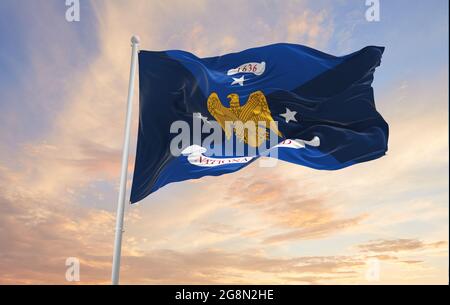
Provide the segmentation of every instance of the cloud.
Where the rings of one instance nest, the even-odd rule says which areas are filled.
[[[112,241],[112,230],[114,222],[113,216],[107,212],[79,208],[61,200],[58,204],[48,208],[49,203],[40,198],[9,194],[9,198],[5,198],[3,190],[0,199],[0,242],[2,246],[0,250],[0,269],[2,270],[1,283],[65,283],[65,260],[69,257],[76,257],[80,259],[86,283],[97,281],[107,278],[107,274],[99,272],[98,267],[92,268],[90,261],[86,259],[86,253],[95,256],[110,257]],[[110,266],[109,261],[106,265]]]
[[[441,241],[429,243],[425,243],[422,241],[415,239],[395,239],[393,240],[378,240],[372,241],[368,243],[359,245],[358,247],[361,251],[366,252],[373,252],[377,253],[384,252],[394,252],[409,251],[427,249],[439,248],[444,246],[448,243],[445,241]]]
[[[81,263],[81,283],[108,283],[110,272],[114,222],[114,215],[109,212],[78,207],[66,199],[49,209],[45,198],[38,198],[1,189],[0,206],[0,242],[2,246],[0,250],[0,267],[2,271],[1,283],[65,283],[65,261],[67,257],[77,257]],[[317,276],[324,275],[324,279],[340,278],[344,272],[357,278],[358,274],[353,269],[363,267],[362,259],[349,257],[272,257],[264,253],[262,249],[243,249],[234,251],[217,248],[203,248],[180,251],[162,248],[146,251],[140,249],[145,241],[132,235],[125,235],[122,263],[122,277],[126,283],[181,283],[185,284],[202,283],[246,283],[250,280],[261,283],[274,283],[278,282],[291,283],[298,282],[301,274],[316,277],[314,281],[305,277],[302,282],[319,282]],[[214,234],[224,234],[235,233],[237,229],[226,226],[200,224],[202,228]],[[135,222],[133,213],[126,220],[128,224]]]
[[[294,283],[299,281],[299,274],[306,274],[302,282],[318,282],[318,277],[322,275],[324,279],[332,280],[345,274],[350,277],[357,278],[359,268],[365,264],[361,261],[350,257],[306,257],[284,258],[273,258],[260,254],[251,253],[251,251],[236,253],[215,249],[206,249],[201,251],[179,253],[175,251],[161,250],[148,253],[143,257],[125,258],[126,266],[125,272],[131,275],[141,282],[174,283],[183,284],[192,283],[197,284],[246,283],[250,277],[256,283],[272,283],[277,282]],[[308,274],[314,275],[308,280]]]
[[[330,13],[324,10],[317,12],[306,10],[300,15],[296,15],[292,14],[289,18],[290,19],[287,26],[287,40],[295,43],[299,41],[307,45],[319,48],[325,46],[330,37],[333,33],[333,26],[331,23],[332,17],[331,19]]]
[[[283,231],[277,234],[269,233],[263,237],[262,242],[267,244],[299,240],[324,238],[332,235],[341,233],[347,229],[356,227],[368,216],[363,213],[358,215],[348,216],[340,214],[336,198],[335,205],[328,203],[332,195],[325,191],[313,191],[309,193],[302,190],[310,190],[321,189],[315,186],[316,183],[302,181],[300,190],[298,180],[274,170],[263,174],[255,165],[244,175],[233,180],[224,199],[232,203],[241,210],[249,210],[271,224],[270,230],[277,228]]]
[[[360,283],[365,281],[364,276],[367,259],[375,257],[383,261],[420,267],[424,265],[423,259],[407,258],[413,255],[420,255],[417,250],[440,248],[444,246],[444,242],[423,242],[411,239],[379,240],[360,244],[355,247],[356,252],[338,256],[272,255],[267,253],[271,248],[264,245],[237,247],[232,243],[230,247],[209,247],[208,243],[193,247],[190,241],[181,236],[164,245],[147,250],[142,249],[146,240],[130,231],[125,235],[122,262],[122,278],[124,283],[213,284],[223,283],[240,284],[251,282],[264,284],[283,283],[291,284],[300,283],[316,284],[335,283]],[[0,222],[1,226],[0,243],[2,244],[0,266],[3,272],[0,281],[4,283],[65,283],[65,258],[75,256],[81,260],[81,283],[108,283],[110,274],[114,221],[113,213],[80,207],[67,200],[62,200],[50,209],[45,197],[39,198],[32,194],[19,193],[3,188],[0,192]],[[200,230],[216,235],[241,235],[247,242],[262,235],[244,235],[245,227],[206,221],[210,214],[193,213]],[[150,221],[136,210],[128,214],[126,221],[128,226]],[[164,247],[183,242],[188,244],[188,248],[176,250]],[[156,226],[148,230],[139,225],[138,230],[145,230],[143,236],[148,236],[148,232],[157,232],[161,230]],[[283,226],[294,226],[305,225],[303,221],[299,223],[288,221]],[[194,240],[199,239],[200,235],[191,230],[188,236]],[[174,216],[178,217],[187,216],[175,210]],[[401,257],[384,253],[402,253]],[[193,203],[187,203],[187,207],[193,207]],[[0,175],[3,182],[8,180]],[[175,231],[183,232],[181,227]]]
[[[270,236],[264,239],[264,243],[273,243],[292,240],[312,239],[316,239],[323,238],[328,235],[337,234],[347,228],[357,226],[365,217],[355,217],[357,218],[344,219],[335,221],[331,221],[325,224],[319,225],[304,229],[296,230],[291,231],[286,233],[278,234]]]

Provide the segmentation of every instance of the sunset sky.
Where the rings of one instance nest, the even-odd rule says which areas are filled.
[[[375,74],[374,86],[377,109],[390,125],[389,151],[383,158],[337,171],[320,171],[281,162],[274,168],[259,167],[257,162],[236,173],[168,185],[137,204],[126,208],[121,277],[121,283],[176,284],[448,284],[449,201],[448,84],[448,1],[381,0],[380,22],[367,22],[365,0],[258,1],[130,0],[81,0],[80,22],[67,22],[65,0],[0,0],[0,284],[67,284],[65,258],[76,257],[81,261],[81,284],[110,283],[114,231],[130,59],[130,37],[135,34],[141,37],[141,50],[183,49],[199,56],[213,56],[278,42],[304,44],[334,55],[344,55],[368,45],[386,46],[382,62]],[[130,180],[132,175],[138,120],[138,101],[135,97],[129,175]],[[375,258],[380,263],[379,279],[368,278],[366,274]]]

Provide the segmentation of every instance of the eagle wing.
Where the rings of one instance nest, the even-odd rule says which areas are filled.
[[[282,137],[282,135],[275,124],[272,125],[270,122],[274,121],[272,116],[266,99],[264,95],[261,91],[257,91],[252,93],[249,97],[247,102],[241,109],[240,115],[240,119],[245,122],[252,121],[256,124],[260,122],[265,122],[265,126],[270,129],[279,136]]]
[[[233,122],[237,121],[238,119],[234,113],[228,108],[223,106],[216,92],[212,92],[208,98],[207,103],[207,108],[210,113],[220,125],[224,131],[227,139],[230,139],[233,131],[230,124],[228,129],[225,124],[226,121]]]

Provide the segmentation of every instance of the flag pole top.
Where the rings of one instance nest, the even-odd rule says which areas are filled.
[[[140,39],[139,36],[133,35],[131,38],[131,43],[134,44],[138,44],[140,43]]]

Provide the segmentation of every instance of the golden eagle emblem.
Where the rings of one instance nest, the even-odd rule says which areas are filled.
[[[230,108],[223,106],[216,92],[211,93],[207,101],[207,108],[210,113],[220,125],[224,131],[228,140],[231,137],[233,130],[239,140],[243,141],[253,147],[258,147],[266,141],[269,137],[268,128],[282,138],[282,135],[279,131],[276,124],[270,123],[274,121],[270,112],[266,98],[262,91],[256,91],[250,95],[245,105],[241,106],[238,94],[233,93],[228,95],[227,98],[230,99]]]

